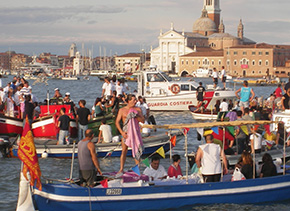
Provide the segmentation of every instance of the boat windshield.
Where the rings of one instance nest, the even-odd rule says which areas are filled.
[[[172,81],[172,78],[167,75],[163,72],[160,72],[164,78],[168,81]]]

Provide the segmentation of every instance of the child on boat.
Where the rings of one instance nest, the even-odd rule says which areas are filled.
[[[98,142],[96,143],[108,143],[112,142],[112,130],[110,125],[106,124],[106,119],[102,119],[101,121],[101,125],[99,129],[99,130]]]

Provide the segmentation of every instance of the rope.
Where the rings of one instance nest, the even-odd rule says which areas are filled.
[[[90,211],[92,211],[91,200],[91,194],[90,187],[86,187],[88,188],[89,196],[89,203]]]

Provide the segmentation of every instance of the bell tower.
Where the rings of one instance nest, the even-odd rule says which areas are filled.
[[[220,14],[221,12],[219,0],[204,0],[204,4],[203,7],[207,10],[208,16],[211,20],[215,22],[217,28],[219,27],[220,21]]]

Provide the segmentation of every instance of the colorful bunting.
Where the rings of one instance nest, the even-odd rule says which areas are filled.
[[[241,125],[240,128],[246,135],[249,135],[249,133],[247,125]]]
[[[158,153],[161,157],[165,158],[165,154],[164,149],[165,148],[161,147],[155,152]]]
[[[219,135],[219,128],[217,127],[212,127],[211,130],[218,135]]]
[[[234,136],[235,134],[235,130],[233,126],[228,126],[227,128],[230,133],[230,134]]]
[[[203,137],[204,136],[206,136],[212,134],[214,132],[211,130],[208,130],[204,131]]]
[[[188,132],[189,132],[190,128],[183,128],[183,132],[185,136]]]
[[[150,167],[150,163],[148,157],[142,161],[147,167]]]
[[[197,131],[202,137],[204,133],[204,128],[196,128]]]
[[[266,124],[265,126],[264,124],[264,127],[266,131],[266,132],[269,136],[271,134],[270,129],[270,125]]]
[[[108,188],[108,180],[106,178],[104,181],[103,179],[100,183],[104,188]]]
[[[137,165],[133,167],[132,168],[133,172],[134,172],[140,176],[141,174],[140,175],[140,170],[138,165]]]
[[[174,148],[176,145],[176,136],[177,135],[173,136],[170,140],[171,143]]]
[[[19,159],[23,162],[23,174],[27,181],[28,180],[27,176],[27,172],[31,173],[30,174],[30,185],[33,186],[35,185],[35,180],[36,182],[36,187],[40,190],[42,190],[41,179],[40,181],[41,173],[39,165],[35,146],[34,141],[33,135],[28,121],[28,118],[26,117],[25,123],[18,149],[18,155]]]

